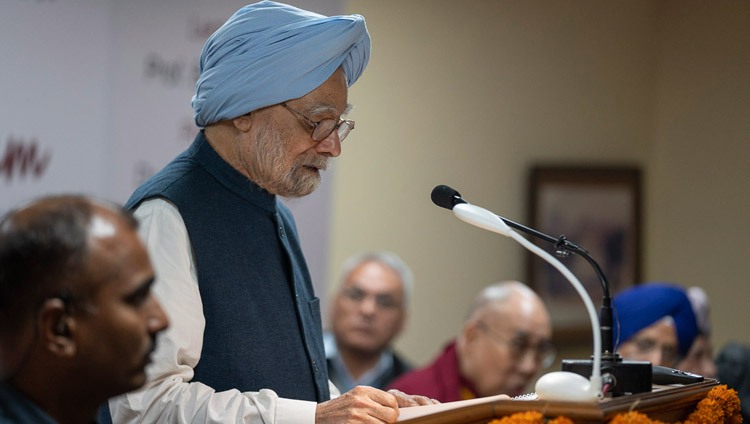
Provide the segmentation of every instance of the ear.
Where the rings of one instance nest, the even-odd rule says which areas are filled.
[[[42,346],[54,354],[60,356],[70,357],[76,354],[76,346],[74,338],[75,330],[75,320],[71,317],[66,309],[65,303],[60,298],[52,298],[45,301],[40,310],[38,321]]]
[[[235,128],[242,132],[245,132],[249,131],[252,125],[252,113],[249,113],[233,119],[232,122]]]

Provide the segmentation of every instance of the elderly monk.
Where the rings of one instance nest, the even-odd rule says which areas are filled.
[[[487,286],[475,297],[461,331],[454,341],[448,343],[431,364],[403,375],[391,383],[390,387],[431,397],[443,402],[448,402],[503,394],[514,396],[522,394],[540,370],[549,366],[554,360],[554,350],[551,343],[552,328],[548,312],[542,300],[532,289],[519,281],[504,281]]]
[[[616,349],[625,359],[648,361],[655,365],[674,367],[688,352],[698,332],[697,320],[690,301],[684,289],[677,285],[669,283],[654,282],[638,285],[616,295],[613,301],[615,321],[615,325],[613,333]],[[619,334],[619,347],[617,345]]]
[[[174,322],[155,354],[146,389],[111,400],[109,406],[114,422],[181,423],[394,422],[400,407],[432,402],[425,398],[360,386],[340,396],[329,383],[323,346],[320,308],[301,249],[292,213],[276,197],[302,197],[315,190],[330,159],[340,155],[342,142],[354,127],[354,121],[346,120],[348,87],[360,77],[370,57],[370,40],[363,17],[356,15],[327,17],[276,2],[264,1],[241,8],[207,40],[200,57],[200,74],[192,102],[195,122],[201,128],[191,146],[136,190],[125,206],[134,209],[160,281],[156,293]]]

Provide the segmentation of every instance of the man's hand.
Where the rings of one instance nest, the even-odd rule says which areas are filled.
[[[367,386],[358,386],[353,389],[332,400],[318,404],[316,411],[316,424],[341,423],[393,423],[397,421],[399,414],[399,407],[426,405],[438,402],[423,396],[409,396],[397,390],[386,392]]]
[[[409,395],[399,390],[395,389],[391,389],[387,392],[396,396],[398,403],[398,407],[407,407],[425,405],[436,404],[441,403],[434,399],[429,398],[425,396],[417,395]]]

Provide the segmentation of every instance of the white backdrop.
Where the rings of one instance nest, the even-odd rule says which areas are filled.
[[[0,213],[37,196],[65,192],[87,193],[123,203],[135,188],[190,144],[197,130],[192,119],[191,99],[197,74],[200,51],[207,37],[240,7],[248,3],[234,0],[127,0],[3,0],[0,19],[0,91],[4,95],[0,107]],[[321,297],[326,285],[331,171],[318,191],[307,198],[287,202],[295,213],[314,282]],[[327,15],[340,13],[344,4],[339,0],[304,0],[290,3]]]
[[[110,10],[107,2],[98,1],[4,0],[0,14],[0,89],[0,194],[0,212],[40,194],[68,191],[102,194],[107,192],[106,170],[113,160],[108,153],[109,142],[107,121],[110,117],[110,85],[108,76],[111,27],[109,23]]]

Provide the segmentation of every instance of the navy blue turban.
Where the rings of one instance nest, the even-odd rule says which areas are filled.
[[[357,15],[328,17],[287,5],[270,1],[262,1],[241,8],[232,16],[207,40],[200,57],[200,74],[192,101],[195,121],[199,128],[223,120],[235,118],[260,108],[304,96],[318,87],[330,77],[339,67],[343,67],[349,87],[359,78],[368,63],[370,54],[370,39],[363,16]]]
[[[645,283],[631,288],[615,296],[613,302],[615,310],[615,319],[613,335],[616,343],[619,328],[619,342],[624,343],[641,330],[652,325],[666,316],[670,316],[674,319],[680,352],[682,356],[686,355],[698,332],[697,320],[686,292],[682,287],[667,283]]]

